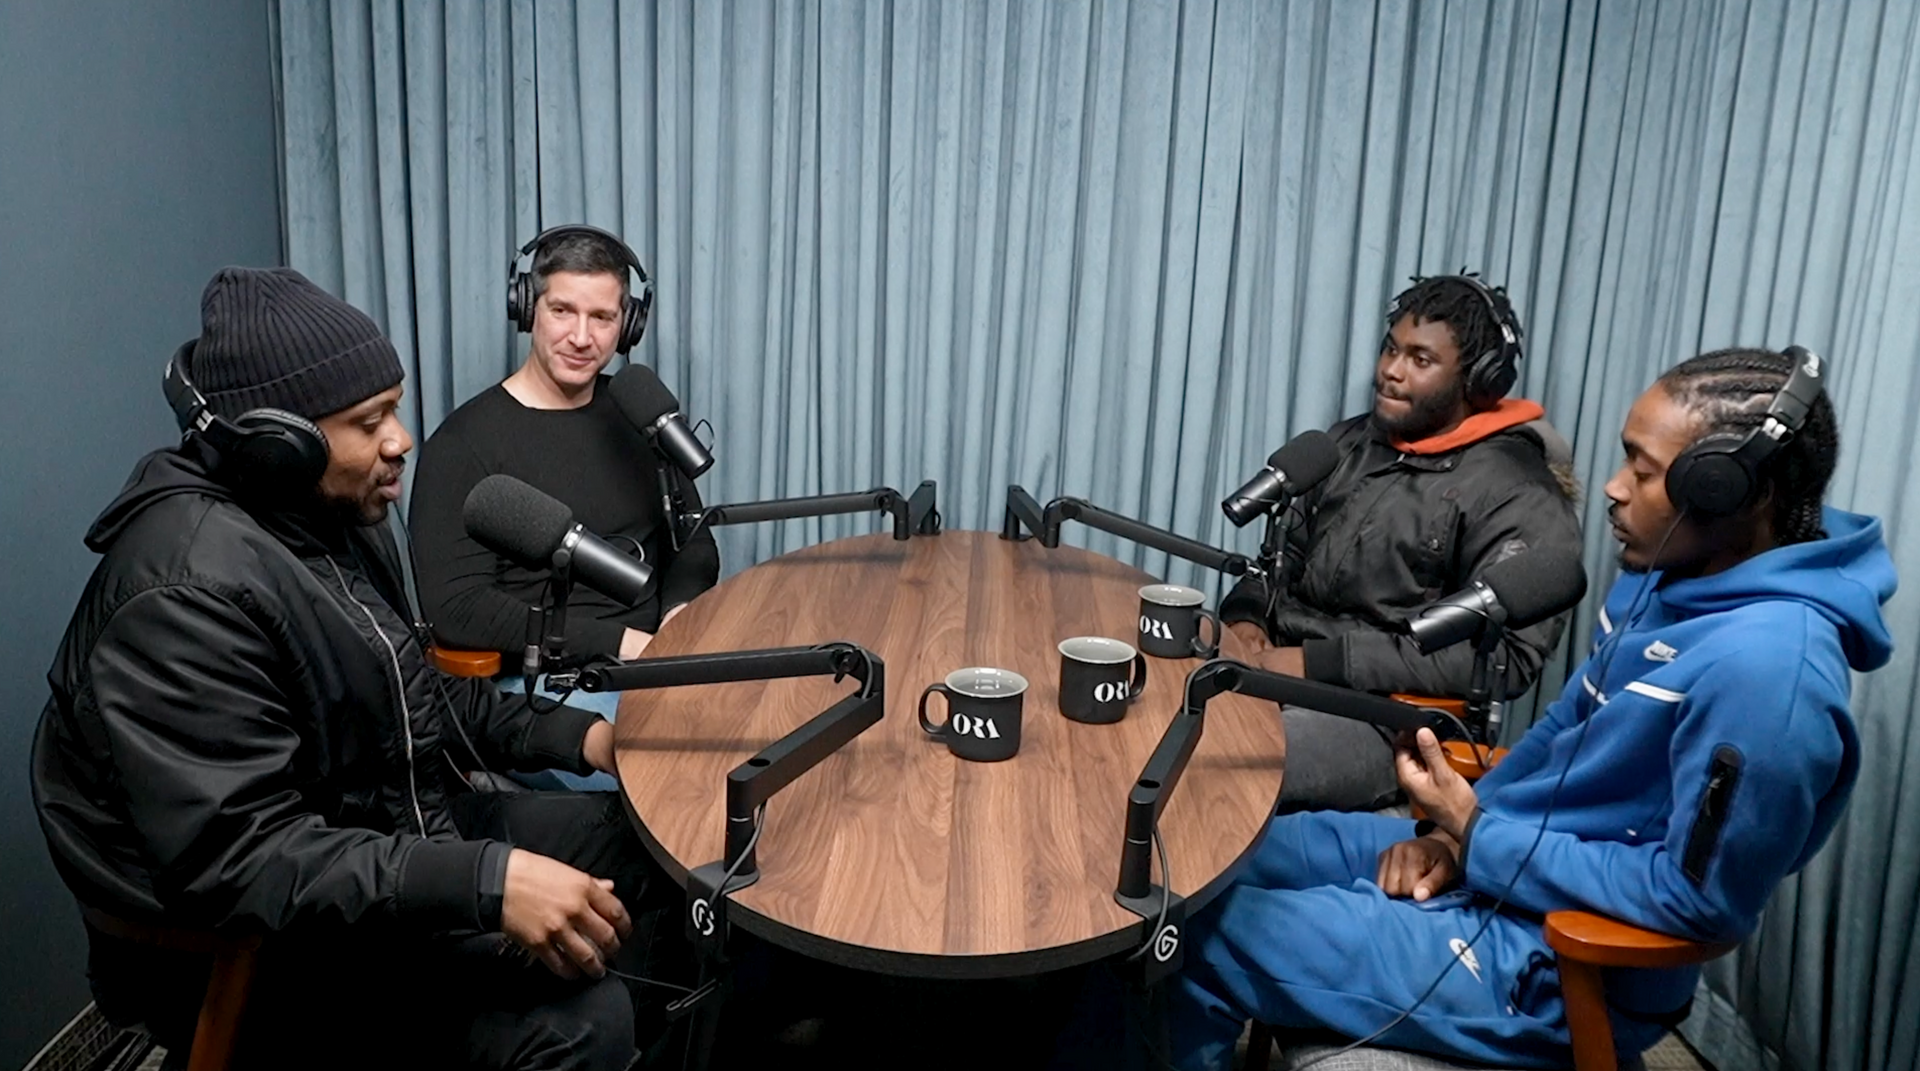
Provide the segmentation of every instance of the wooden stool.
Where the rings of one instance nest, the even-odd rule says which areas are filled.
[[[202,930],[191,930],[130,921],[81,904],[82,915],[93,929],[113,937],[157,948],[213,956],[213,962],[194,1033],[187,1071],[225,1071],[231,1061],[254,977],[260,940],[259,935],[229,936]]]
[[[1466,701],[1462,698],[1425,696],[1403,693],[1395,693],[1389,697],[1397,701],[1420,707],[1442,710],[1457,718],[1464,719],[1466,714]]]
[[[442,672],[456,677],[492,677],[501,673],[501,653],[497,651],[464,650],[445,647],[436,643],[429,647],[428,653],[433,665]]]
[[[1667,968],[1704,963],[1733,951],[1737,942],[1698,942],[1666,935],[1585,911],[1559,911],[1549,913],[1543,925],[1547,942],[1557,955],[1572,1042],[1575,1071],[1613,1071],[1618,1065],[1602,982],[1602,967]]]

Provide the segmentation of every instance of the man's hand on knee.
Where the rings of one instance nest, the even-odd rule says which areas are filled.
[[[1424,901],[1452,886],[1458,877],[1458,848],[1449,836],[1436,833],[1396,843],[1380,854],[1376,882],[1387,895],[1394,897],[1410,897],[1416,901]]]
[[[631,932],[632,923],[625,908],[612,891],[614,883],[590,875],[551,858],[516,847],[509,855],[502,906],[502,930],[544,963],[554,974],[571,979],[583,973],[595,978],[604,977],[606,961],[620,948],[620,940]]]

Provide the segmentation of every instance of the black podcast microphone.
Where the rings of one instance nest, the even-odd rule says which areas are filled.
[[[1338,452],[1331,438],[1323,431],[1311,430],[1298,435],[1273,453],[1263,469],[1220,504],[1228,519],[1237,527],[1244,527],[1254,519],[1269,512],[1284,500],[1306,492],[1328,477],[1339,462]]]
[[[463,522],[468,533],[485,547],[526,567],[538,569],[555,568],[564,561],[575,580],[627,606],[637,605],[647,597],[652,583],[652,568],[587,531],[565,504],[510,475],[496,474],[483,478],[468,495],[463,506]]]
[[[1572,608],[1586,595],[1587,578],[1578,556],[1532,549],[1494,563],[1465,588],[1422,609],[1404,625],[1421,653],[1430,653],[1481,636],[1490,623],[1509,630],[1529,627]]]
[[[611,379],[611,397],[622,414],[645,434],[656,450],[690,480],[710,469],[714,459],[712,455],[693,433],[681,412],[678,400],[651,369],[641,365],[630,364]]]

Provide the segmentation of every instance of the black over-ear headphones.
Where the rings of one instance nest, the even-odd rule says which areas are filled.
[[[191,378],[188,367],[196,342],[190,341],[181,346],[167,364],[163,379],[163,391],[185,436],[198,436],[216,453],[221,472],[242,490],[258,493],[294,493],[312,489],[326,471],[329,447],[324,433],[313,421],[279,408],[255,408],[231,419],[215,414]]]
[[[510,259],[507,293],[507,314],[520,332],[530,332],[534,321],[536,298],[533,278],[530,273],[516,271],[519,259],[538,250],[551,240],[573,234],[584,234],[599,237],[612,245],[638,277],[638,290],[630,290],[625,300],[621,330],[616,346],[617,353],[625,354],[638,344],[645,332],[653,296],[651,280],[638,258],[624,242],[607,231],[586,224],[564,224],[544,230],[529,241]]]
[[[1790,346],[1783,352],[1793,364],[1788,379],[1773,399],[1762,422],[1744,433],[1720,432],[1703,436],[1674,459],[1666,472],[1665,485],[1669,501],[1683,513],[1711,518],[1729,516],[1757,501],[1763,484],[1759,471],[1761,465],[1800,432],[1812,406],[1824,393],[1825,360],[1803,347]]]
[[[1498,327],[1500,338],[1493,349],[1470,357],[1463,354],[1466,397],[1470,406],[1476,410],[1491,408],[1510,391],[1517,378],[1517,363],[1523,356],[1522,331],[1511,315],[1510,304],[1505,312],[1491,289],[1474,276],[1464,275],[1443,276],[1467,285],[1485,302],[1492,320]],[[1407,311],[1397,296],[1388,308],[1387,325],[1389,331]]]

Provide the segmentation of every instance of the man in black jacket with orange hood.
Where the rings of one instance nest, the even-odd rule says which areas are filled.
[[[201,336],[176,353],[166,387],[187,434],[181,445],[148,455],[86,538],[101,555],[49,673],[52,692],[35,741],[32,778],[39,815],[59,872],[84,906],[112,917],[196,928],[265,931],[267,938],[241,1050],[267,1043],[272,1066],[474,1066],[508,1068],[622,1068],[634,1057],[634,1005],[607,965],[626,942],[624,964],[653,945],[646,890],[664,891],[612,795],[475,793],[465,770],[612,769],[611,726],[591,714],[564,708],[536,716],[521,697],[503,698],[489,682],[448,680],[427,664],[386,519],[413,441],[397,417],[403,374],[393,348],[368,318],[291,271],[224,268],[203,294]],[[207,964],[130,945],[89,927],[91,983],[109,1018],[144,1020],[168,1046],[187,1045]]]
[[[1522,329],[1505,293],[1469,275],[1420,278],[1392,301],[1376,369],[1373,410],[1328,429],[1341,458],[1333,473],[1298,502],[1304,520],[1292,529],[1285,572],[1277,591],[1260,580],[1243,581],[1222,601],[1221,618],[1259,650],[1258,659],[1266,668],[1365,691],[1461,698],[1469,689],[1473,651],[1466,645],[1422,655],[1400,626],[1420,608],[1465,588],[1492,564],[1529,550],[1580,557],[1581,543],[1566,445],[1533,401],[1504,397],[1516,380]],[[1391,746],[1368,725],[1290,708],[1285,711],[1289,761],[1282,799],[1289,808],[1364,809],[1397,793]],[[1530,688],[1564,626],[1565,615],[1507,633],[1501,645],[1510,695]]]

